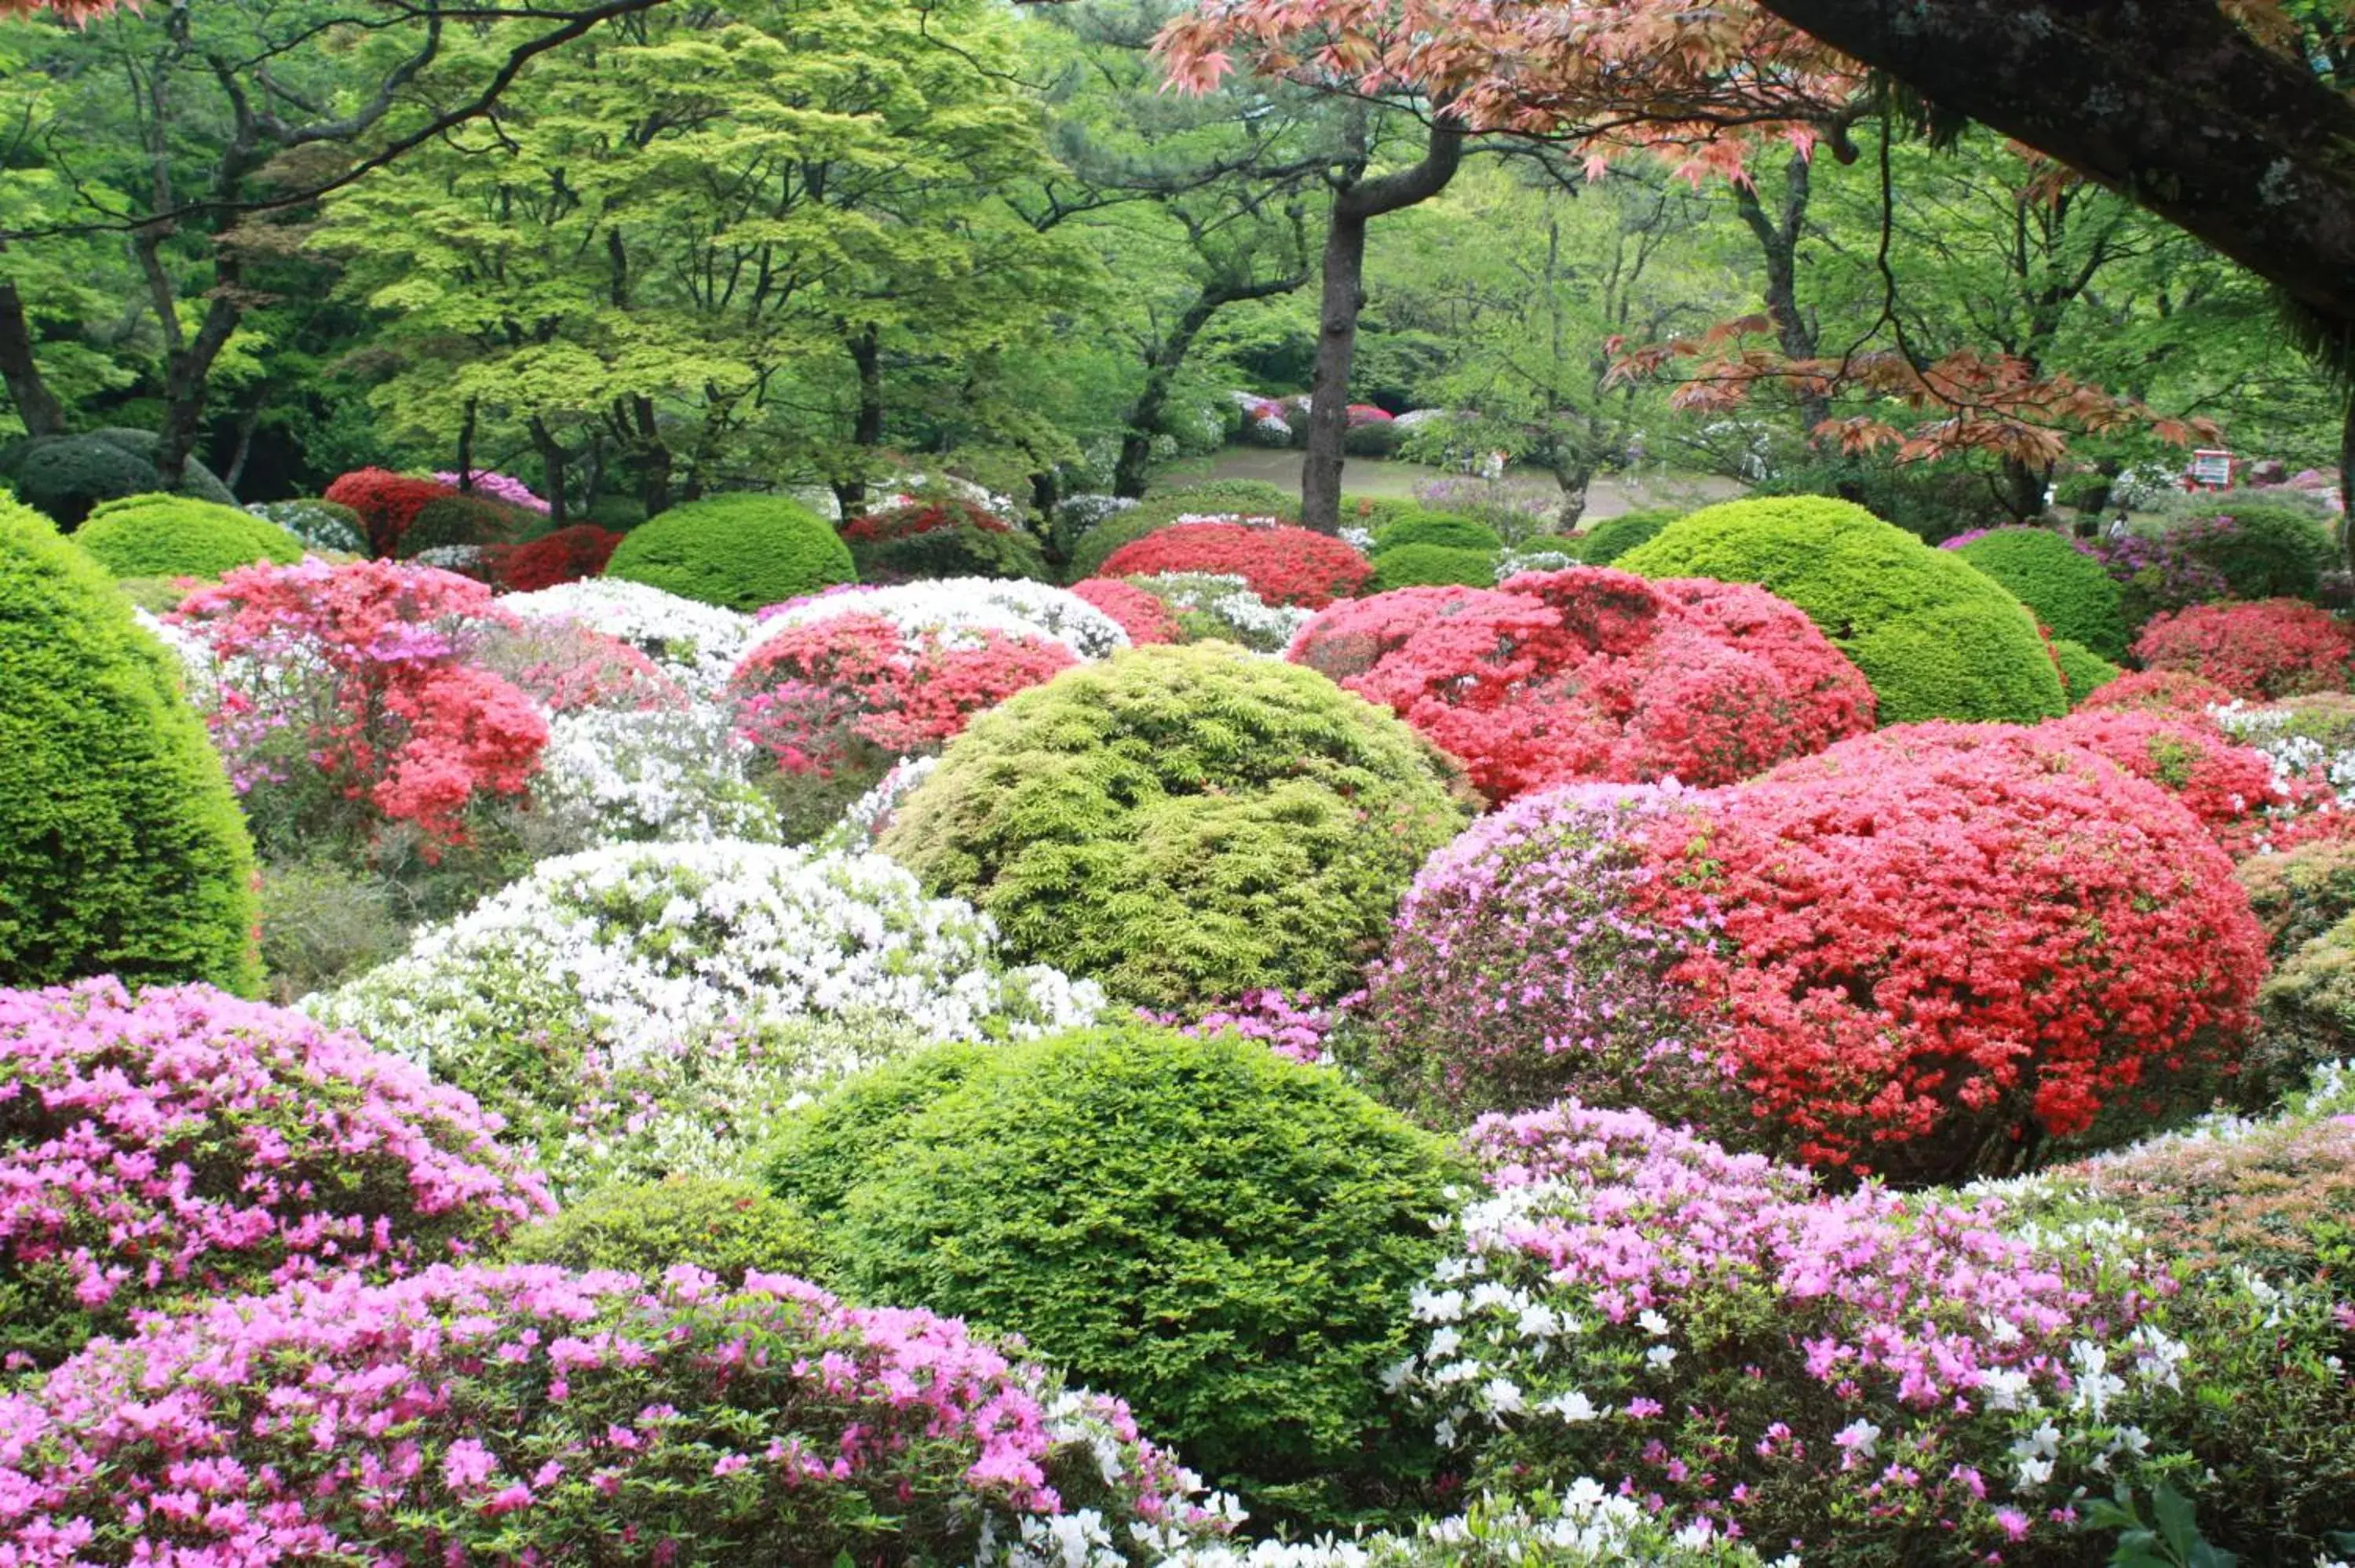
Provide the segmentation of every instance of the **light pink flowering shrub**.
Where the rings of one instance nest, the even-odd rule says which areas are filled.
[[[541,1181],[493,1138],[498,1125],[461,1091],[432,1083],[419,1068],[289,1011],[245,1001],[206,986],[151,989],[133,997],[110,977],[44,991],[0,991],[0,1347],[14,1365],[54,1363],[94,1334],[122,1333],[138,1311],[350,1268],[387,1277],[464,1254],[553,1209]]]
[[[197,1316],[150,1322],[127,1344],[99,1344],[0,1409],[0,1559],[28,1564],[171,1562],[189,1568],[302,1563],[766,1564],[775,1568],[994,1562],[1060,1515],[1087,1507],[1123,1548],[1134,1520],[1194,1530],[1181,1472],[1141,1437],[1117,1401],[1064,1393],[1037,1366],[1012,1362],[954,1322],[917,1311],[853,1308],[790,1277],[748,1273],[740,1291],[684,1266],[650,1288],[629,1274],[442,1266],[380,1287],[346,1277],[216,1304]]]

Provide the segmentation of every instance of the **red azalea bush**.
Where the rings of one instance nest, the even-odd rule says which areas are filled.
[[[2173,711],[2204,715],[2210,707],[2234,702],[2234,694],[2201,676],[2169,668],[2131,672],[2097,688],[2076,707],[2078,712],[2111,710]]]
[[[875,512],[849,520],[839,530],[857,568],[858,581],[870,585],[895,585],[920,580],[963,577],[1044,580],[1052,575],[1035,539],[979,503],[954,496],[899,499]]]
[[[845,522],[839,530],[845,540],[856,544],[872,543],[968,528],[1000,534],[1011,532],[1011,524],[976,503],[957,497],[910,500]]]
[[[59,1361],[93,1335],[123,1333],[137,1312],[354,1268],[382,1277],[464,1255],[554,1210],[541,1180],[493,1138],[499,1124],[462,1091],[431,1082],[422,1069],[293,1012],[249,1002],[206,986],[149,988],[134,997],[112,977],[45,991],[0,991],[0,1346],[12,1368]]]
[[[2355,632],[2331,614],[2300,599],[2275,599],[2255,601],[2198,605],[2152,620],[2137,640],[2131,652],[2147,668],[2186,672],[2208,679],[2247,700],[2264,701],[2312,692],[2348,690],[2355,669]]]
[[[1653,582],[1604,567],[1520,575],[1496,589],[1452,587],[1404,588],[1331,607],[1302,629],[1287,655],[1391,710],[1465,763],[1475,783],[1494,801],[1576,779],[1634,781],[1672,777],[1700,786],[1729,782],[1871,727],[1874,698],[1862,676],[1798,609],[1753,586],[1687,578]]]
[[[524,544],[486,546],[483,563],[490,581],[503,592],[528,592],[600,576],[623,535],[592,524],[581,524],[560,528]]]
[[[1815,1163],[1926,1182],[2016,1168],[2047,1138],[2085,1134],[2105,1113],[2128,1123],[2177,1078],[2229,1063],[2242,1044],[2264,967],[2264,940],[2226,857],[2176,800],[2086,750],[2052,745],[2030,729],[1943,724],[1903,726],[1849,741],[1705,799],[1696,819],[1669,817],[1648,832],[1662,871],[1642,885],[1654,918],[1716,920],[1720,933],[1671,970],[1763,1118]]]
[[[2034,734],[2095,752],[2131,773],[2169,791],[2197,817],[2227,853],[2237,856],[2255,850],[2267,810],[2295,804],[2275,782],[2271,762],[2263,753],[2234,742],[2206,712],[2169,712],[2142,708],[2083,709],[2036,726]]]
[[[400,475],[378,468],[366,468],[338,476],[325,490],[322,499],[352,508],[358,514],[373,556],[393,556],[418,513],[432,502],[458,495],[456,489],[432,481]]]
[[[1239,576],[1265,602],[1316,609],[1358,593],[1372,571],[1365,556],[1339,539],[1304,528],[1264,523],[1203,521],[1177,523],[1120,546],[1101,565],[1098,575],[1108,577],[1149,576],[1166,573],[1200,573]]]
[[[1369,424],[1393,422],[1394,416],[1376,406],[1360,404],[1348,404],[1345,411],[1348,424],[1353,428]]]
[[[1133,645],[1185,641],[1184,631],[1174,613],[1161,599],[1132,584],[1110,577],[1090,577],[1073,584],[1070,590],[1115,620],[1127,634]]]

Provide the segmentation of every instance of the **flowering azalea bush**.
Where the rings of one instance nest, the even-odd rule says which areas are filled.
[[[343,473],[327,486],[321,499],[350,509],[358,515],[369,553],[380,557],[396,555],[419,512],[431,503],[457,494],[454,487],[435,481],[411,478],[372,467]]]
[[[545,514],[551,510],[549,503],[538,496],[525,482],[499,472],[476,470],[468,474],[453,471],[437,471],[431,476],[433,482],[454,492],[464,490],[501,504]]]
[[[682,1266],[660,1280],[521,1266],[434,1269],[385,1287],[343,1278],[212,1305],[189,1318],[152,1322],[127,1343],[97,1345],[35,1389],[0,1400],[0,1483],[10,1534],[27,1562],[233,1561],[247,1564],[526,1560],[549,1564],[744,1561],[820,1568],[846,1562],[1116,1564],[1146,1555],[1138,1534],[1174,1545],[1213,1523],[1188,1498],[1192,1479],[1144,1439],[1120,1403],[1071,1390],[929,1313],[851,1308],[796,1278],[751,1273],[740,1283]],[[1101,1547],[1067,1556],[1056,1543],[1066,1535]],[[130,1409],[153,1409],[155,1421],[122,1421]]]
[[[594,709],[632,711],[685,706],[688,697],[685,687],[635,647],[603,632],[566,621],[517,621],[497,613],[472,630],[474,660],[525,692],[551,715],[570,715]]]
[[[1135,584],[1115,578],[1092,577],[1072,584],[1071,591],[1118,622],[1133,644],[1176,642],[1184,640],[1185,633],[1176,615],[1162,599]]]
[[[858,568],[859,581],[871,584],[893,584],[930,578],[962,577],[1043,578],[1050,575],[1044,555],[1030,535],[975,501],[947,496],[895,498],[883,507],[844,523],[839,530]]]
[[[2177,670],[2156,669],[2130,672],[2098,687],[2077,706],[2082,710],[2139,710],[2202,714],[2211,707],[2237,700],[2229,690],[2201,676]]]
[[[1317,609],[1359,591],[1371,573],[1371,565],[1360,552],[1336,538],[1303,528],[1278,525],[1272,519],[1245,522],[1214,519],[1176,523],[1122,546],[1103,561],[1095,575],[1109,577],[1147,576],[1167,572],[1231,574],[1241,577],[1256,595],[1270,602]]]
[[[559,585],[530,592],[503,595],[496,600],[497,609],[525,621],[568,621],[612,636],[638,648],[699,697],[716,697],[725,687],[753,626],[749,617],[737,611],[678,596],[651,586],[613,578],[599,578]]]
[[[1184,641],[1225,641],[1261,653],[1281,653],[1316,612],[1306,609],[1268,602],[1253,591],[1242,577],[1231,574],[1179,572],[1140,575],[1124,580],[1159,601],[1177,620]]]
[[[2264,832],[2266,810],[2291,807],[2294,797],[2276,781],[2273,762],[2262,751],[2237,743],[2209,715],[2127,708],[2083,710],[2037,727],[2040,735],[2087,749],[2175,795],[2231,854],[2254,851]]]
[[[553,717],[534,793],[535,831],[541,842],[569,851],[623,842],[734,840],[776,842],[783,832],[773,806],[751,779],[757,755],[724,709],[711,703],[647,708],[594,708]]]
[[[490,581],[504,592],[528,592],[596,577],[602,572],[623,535],[594,525],[571,524],[520,545],[497,545],[486,547],[483,560]]]
[[[1297,635],[1287,656],[1389,707],[1464,763],[1476,784],[1494,800],[1582,778],[1626,781],[1669,777],[1701,785],[1728,782],[1870,728],[1875,702],[1864,678],[1798,610],[1750,585],[1671,579],[1655,583],[1604,568],[1579,568],[1516,577],[1496,589],[1445,587],[1402,589],[1328,608]]]
[[[498,1125],[461,1091],[430,1083],[416,1066],[291,1012],[241,1001],[207,986],[154,987],[134,996],[111,978],[42,991],[0,991],[0,1348],[11,1371],[60,1361],[94,1334],[122,1334],[139,1312],[352,1268],[384,1277],[487,1246],[552,1207],[541,1181],[493,1138]]]
[[[2196,606],[2152,620],[2137,640],[2132,652],[2147,667],[2197,674],[2247,700],[2267,700],[2314,692],[2347,690],[2355,673],[2355,633],[2328,612],[2302,600],[2279,599]]]
[[[1100,660],[1129,643],[1118,622],[1074,592],[1041,583],[964,577],[884,587],[842,587],[762,609],[747,653],[757,652],[762,642],[785,630],[842,616],[880,618],[904,631],[982,631],[1059,641],[1079,659]]]

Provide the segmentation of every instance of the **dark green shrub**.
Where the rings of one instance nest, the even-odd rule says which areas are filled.
[[[1427,509],[1419,502],[1410,498],[1356,495],[1344,493],[1340,500],[1339,517],[1343,526],[1368,529],[1378,536],[1395,522],[1424,514]]]
[[[1586,566],[1603,566],[1615,564],[1623,555],[1655,537],[1669,524],[1687,514],[1674,506],[1638,509],[1597,523],[1579,537],[1575,548],[1576,557]]]
[[[2112,662],[2125,659],[2129,640],[2119,586],[2096,558],[2077,549],[2061,535],[2039,527],[1994,529],[1961,546],[1954,552],[2004,587],[2060,639],[2067,639]]]
[[[616,532],[625,532],[644,523],[648,518],[645,505],[634,497],[611,494],[601,497],[589,507],[584,516],[577,519]]]
[[[1324,1069],[1298,1064],[1231,1033],[1200,1040],[1132,1023],[993,1050],[951,1047],[886,1066],[821,1102],[786,1133],[769,1165],[773,1185],[817,1221],[830,1280],[858,1298],[928,1308],[1023,1338],[1038,1355],[1130,1402],[1142,1423],[1220,1486],[1239,1489],[1257,1516],[1337,1523],[1352,1502],[1413,1468],[1416,1448],[1391,1429],[1380,1378],[1406,1350],[1409,1297],[1439,1253],[1433,1223],[1448,1213],[1455,1171],[1442,1145]]]
[[[183,496],[151,494],[98,503],[74,536],[74,542],[118,578],[190,577],[213,579],[236,567],[263,561],[290,565],[303,559],[303,544],[283,528],[239,509]]]
[[[1934,719],[2030,722],[2066,711],[2061,681],[2030,613],[2003,588],[1951,552],[1936,550],[1849,503],[1806,496],[1725,503],[1693,513],[1615,562],[1620,568],[1651,577],[1701,577],[1758,584],[1800,608],[1859,669],[1875,689],[1884,726]]]
[[[156,492],[163,487],[155,459],[162,441],[153,431],[104,429],[80,435],[24,438],[0,448],[0,478],[6,479],[18,498],[68,530],[79,524],[101,501]],[[234,494],[193,456],[186,462],[177,493],[225,505],[236,505]]]
[[[1343,435],[1343,450],[1347,455],[1384,461],[1399,455],[1409,431],[1400,429],[1393,420],[1369,420],[1348,427]]]
[[[748,612],[857,578],[849,552],[831,525],[797,503],[776,496],[734,494],[683,503],[631,531],[614,551],[604,575],[644,583],[681,596]]]
[[[1960,463],[1899,463],[1887,455],[1830,456],[1784,469],[1753,487],[1753,495],[1763,497],[1820,496],[1848,500],[1933,546],[1971,530],[2002,525],[2015,520],[1998,502],[1990,474]]]
[[[1397,516],[1376,529],[1370,554],[1377,557],[1388,551],[1409,546],[1433,546],[1484,551],[1492,556],[1503,548],[1503,541],[1494,529],[1476,520],[1454,514],[1414,510]]]
[[[1210,645],[1138,647],[1017,694],[951,741],[935,771],[900,804],[881,844],[936,893],[964,896],[992,916],[1011,953],[1098,979],[1123,1000],[1165,1007],[1193,1007],[1268,986],[1332,997],[1354,988],[1360,966],[1380,952],[1395,903],[1426,854],[1455,834],[1470,812],[1454,765],[1392,715],[1305,668]]]
[[[2123,675],[2122,668],[2072,640],[2056,638],[2051,641],[2051,657],[2061,672],[2066,700],[2073,709],[2081,704],[2094,691]]]
[[[2253,599],[2284,597],[2314,599],[2318,592],[2320,573],[2333,564],[2334,553],[2328,526],[2296,505],[2260,503],[2237,503],[2227,512],[2233,527],[2201,531],[2192,553],[2195,558],[2222,574],[2235,599]]]
[[[1396,546],[1377,556],[1367,591],[1377,592],[1414,586],[1461,585],[1482,587],[1495,586],[1497,553],[1493,549],[1453,547],[1435,544],[1410,544]]]
[[[730,1286],[741,1284],[747,1269],[806,1277],[819,1262],[811,1226],[797,1207],[747,1181],[712,1177],[675,1177],[659,1182],[609,1184],[570,1204],[560,1214],[511,1236],[505,1252],[506,1262],[558,1266],[579,1272],[618,1269],[654,1281],[674,1266],[685,1264],[706,1269]]]
[[[1287,523],[1299,519],[1298,495],[1258,481],[1213,481],[1153,493],[1134,507],[1106,516],[1078,540],[1071,551],[1066,579],[1074,582],[1097,575],[1103,562],[1121,546],[1188,515],[1221,515],[1272,516]]]
[[[252,851],[227,779],[197,714],[181,696],[169,655],[133,624],[130,605],[96,564],[27,508],[0,501],[0,986],[36,987],[108,971],[132,983],[203,980],[250,994],[260,982],[250,938],[255,918]]]
[[[428,501],[417,510],[408,527],[400,534],[395,553],[400,558],[412,558],[429,549],[517,543],[545,525],[545,520],[527,511],[475,495],[453,495]]]

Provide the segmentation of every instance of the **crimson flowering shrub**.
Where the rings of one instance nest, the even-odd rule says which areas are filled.
[[[2078,705],[2078,711],[2130,710],[2205,714],[2210,707],[2234,702],[2233,694],[2206,678],[2170,668],[2131,672],[2097,688]]]
[[[2176,800],[2091,753],[2013,726],[1930,724],[1881,730],[1707,798],[1693,815],[1662,818],[1647,833],[1659,865],[1638,901],[1657,920],[1715,919],[1719,928],[1673,969],[1761,1118],[1813,1163],[1919,1181],[2002,1171],[2024,1161],[2045,1138],[2066,1138],[2153,1108],[2170,1084],[2236,1055],[2264,969],[2264,941],[2225,856]]]
[[[856,565],[858,581],[870,585],[891,585],[923,579],[966,576],[1044,579],[1050,575],[1042,551],[1028,534],[974,501],[954,496],[900,498],[875,512],[847,521],[839,530]]]
[[[1371,565],[1360,552],[1336,537],[1266,520],[1243,521],[1180,521],[1124,545],[1103,560],[1096,575],[1114,577],[1180,573],[1241,576],[1256,595],[1269,603],[1318,609],[1359,591],[1371,573]]]
[[[1753,586],[1697,579],[1646,580],[1604,567],[1517,576],[1497,589],[1446,587],[1401,589],[1330,607],[1298,632],[1287,655],[1393,711],[1465,764],[1476,785],[1494,801],[1580,779],[1629,781],[1670,777],[1702,785],[1726,783],[1871,727],[1875,699],[1864,678],[1798,610]]]
[[[1118,1401],[1063,1390],[1036,1365],[1012,1362],[956,1323],[916,1311],[854,1308],[793,1277],[748,1272],[739,1287],[685,1266],[645,1286],[627,1273],[441,1266],[383,1287],[339,1277],[149,1322],[128,1342],[97,1344],[33,1389],[0,1400],[0,1517],[25,1562],[314,1564],[322,1562],[607,1563],[999,1563],[1026,1545],[1037,1562],[1057,1529],[1135,1550],[1132,1524],[1178,1546],[1208,1523],[1184,1498],[1190,1478],[1143,1438]]]
[[[2276,780],[2271,760],[2261,751],[2238,744],[2205,712],[2171,712],[2134,708],[2104,708],[2080,711],[2037,726],[2036,734],[2099,754],[2137,777],[2170,791],[2232,855],[2254,853],[2268,826],[2264,812],[2298,803]]]
[[[520,545],[493,545],[485,547],[483,565],[493,586],[505,592],[529,592],[600,576],[623,535],[591,524],[571,524]]]
[[[1114,620],[1127,634],[1132,644],[1173,643],[1186,641],[1185,632],[1176,615],[1161,599],[1131,583],[1110,577],[1089,577],[1073,584],[1071,591]]]
[[[2198,605],[2154,619],[2136,641],[2132,653],[2148,668],[2189,673],[2216,683],[2238,697],[2263,701],[2314,692],[2348,690],[2355,669],[2355,633],[2331,614],[2302,600],[2277,599],[2251,602]]]
[[[110,977],[43,991],[0,991],[0,1345],[12,1370],[56,1363],[96,1334],[121,1334],[140,1311],[354,1268],[377,1277],[402,1273],[489,1245],[554,1208],[539,1178],[493,1139],[499,1124],[463,1092],[431,1082],[421,1069],[291,1011],[244,1001],[205,985],[148,989],[135,997]]]
[[[358,514],[371,554],[382,557],[395,555],[417,514],[432,502],[458,494],[453,485],[396,474],[383,469],[365,468],[338,476],[323,493],[322,499],[351,509]]]

